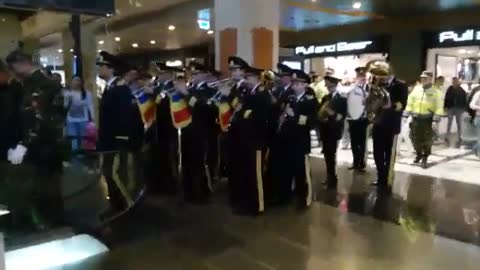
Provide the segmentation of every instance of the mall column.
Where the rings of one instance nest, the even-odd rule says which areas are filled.
[[[264,69],[272,69],[278,61],[279,45],[280,0],[244,0],[240,1],[236,0],[215,0],[214,6],[215,18],[215,45],[216,67],[228,75],[228,57],[234,55],[239,56],[252,66]]]

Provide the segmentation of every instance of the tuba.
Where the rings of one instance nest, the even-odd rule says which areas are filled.
[[[331,100],[328,100],[324,102],[320,108],[317,115],[318,116],[318,120],[323,123],[327,122],[329,117],[329,110],[331,110],[331,104],[330,106]]]
[[[369,88],[369,94],[366,100],[366,109],[367,117],[370,122],[375,122],[380,119],[385,107],[391,106],[391,103],[389,95],[385,88],[385,84],[381,83],[389,78],[391,72],[389,64],[383,61],[376,60],[374,61],[370,61],[367,65],[367,70],[370,75],[368,84]]]

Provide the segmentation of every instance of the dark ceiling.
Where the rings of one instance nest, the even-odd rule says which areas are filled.
[[[20,20],[24,20],[33,15],[36,13],[35,11],[18,9],[0,8],[0,13],[6,13],[13,14],[17,15]]]

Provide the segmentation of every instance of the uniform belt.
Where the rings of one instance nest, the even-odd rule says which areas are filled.
[[[429,119],[433,119],[434,116],[431,114],[415,114],[411,116],[415,119],[425,120]]]

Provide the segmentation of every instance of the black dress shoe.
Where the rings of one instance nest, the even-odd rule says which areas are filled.
[[[365,167],[360,167],[356,169],[357,172],[362,173],[366,173],[367,172]]]
[[[423,157],[422,160],[422,168],[424,169],[428,169],[428,157]]]
[[[352,166],[347,169],[350,170],[356,170],[357,168],[357,166],[355,165]]]
[[[413,163],[416,164],[421,163],[419,162],[423,159],[422,158],[421,156],[417,156],[414,160]]]

